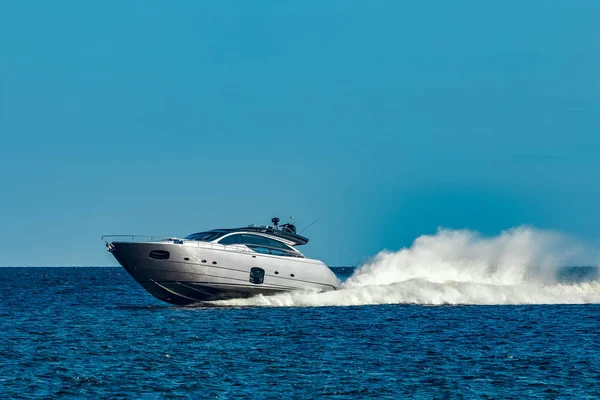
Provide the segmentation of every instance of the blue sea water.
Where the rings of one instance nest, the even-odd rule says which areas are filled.
[[[120,268],[64,268],[0,268],[0,398],[7,399],[63,397],[68,398],[307,398],[326,397],[342,399],[355,398],[600,398],[600,304],[510,305],[444,305],[390,304],[351,306],[293,307],[177,307],[163,304],[144,291]]]

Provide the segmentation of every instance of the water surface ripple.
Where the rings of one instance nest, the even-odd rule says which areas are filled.
[[[120,268],[0,268],[0,397],[9,399],[62,397],[81,398],[273,398],[418,398],[475,397],[600,398],[600,305],[449,306],[387,305],[336,307],[290,307],[203,308],[167,306],[152,298]]]

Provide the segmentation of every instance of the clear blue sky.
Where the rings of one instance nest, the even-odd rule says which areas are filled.
[[[319,217],[321,221],[306,231],[312,242],[303,251],[332,265],[355,265],[384,248],[398,249],[440,226],[475,229],[490,235],[519,224],[555,229],[593,242],[600,239],[600,5],[599,1],[405,2],[391,1],[101,1],[17,1],[0,3],[0,69],[2,84],[0,163],[0,265],[115,265],[98,237],[107,233],[161,234],[179,236],[204,229],[268,222],[273,215],[295,215],[300,227]]]

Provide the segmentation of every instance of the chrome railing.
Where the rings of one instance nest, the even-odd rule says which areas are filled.
[[[279,248],[262,245],[258,245],[250,244],[246,245],[242,244],[226,245],[214,242],[206,242],[195,240],[190,240],[172,237],[141,235],[105,235],[101,237],[107,246],[114,241],[113,238],[133,242],[157,242],[166,241],[178,244],[184,244],[188,245],[192,244],[198,247],[210,248],[211,249],[224,250],[227,246],[227,250],[248,254],[259,254],[285,257],[306,258],[303,254],[299,252],[286,251]],[[282,253],[280,254],[274,254],[274,252]]]
[[[107,238],[127,239],[131,239],[132,242],[150,242],[170,240],[183,240],[183,239],[161,236],[137,235],[105,235],[100,238],[106,243],[112,242],[114,240],[108,240]]]

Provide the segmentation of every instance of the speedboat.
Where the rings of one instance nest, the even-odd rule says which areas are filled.
[[[155,297],[170,304],[183,305],[219,300],[250,297],[261,294],[266,295],[299,290],[324,291],[336,290],[340,283],[333,271],[322,261],[307,258],[295,247],[307,244],[309,239],[296,233],[296,227],[290,223],[279,226],[279,218],[272,218],[273,225],[252,225],[240,228],[218,229],[190,234],[184,238],[167,237],[163,238],[134,235],[111,235],[101,236],[108,250],[128,273],[144,288]]]

